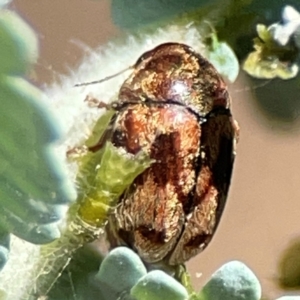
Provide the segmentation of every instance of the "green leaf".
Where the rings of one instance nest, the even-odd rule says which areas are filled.
[[[200,299],[205,300],[259,300],[261,297],[261,288],[260,284],[258,280],[254,274],[247,266],[242,263],[238,261],[233,261],[224,265],[218,270],[213,274],[210,280],[204,287],[200,293]]]
[[[5,7],[13,0],[0,0],[0,8]]]
[[[187,0],[183,1],[173,0],[166,1],[162,0],[138,0],[140,1],[132,0],[112,0],[112,18],[115,24],[123,28],[129,29],[138,28],[149,25],[149,24],[167,20],[172,18],[176,18],[176,16],[183,15],[189,12],[193,12],[197,9],[199,10],[205,5],[209,3],[216,2],[216,0],[212,1],[204,0]]]
[[[270,58],[269,60],[262,57],[260,53],[256,52],[251,52],[248,56],[242,68],[250,75],[256,78],[267,79],[272,79],[278,77],[282,79],[289,79],[294,78],[298,74],[299,68],[297,64],[293,64],[281,62],[275,57]]]
[[[125,247],[118,247],[110,252],[108,256],[104,259],[97,274],[95,278],[99,284],[100,294],[102,294],[104,299],[108,300],[115,299],[119,299],[125,297],[127,294],[127,300],[129,295],[130,289],[137,283],[139,279],[147,273],[146,269],[138,255],[131,250]]]
[[[0,146],[0,221],[1,227],[28,241],[36,243],[47,243],[60,236],[60,232],[56,225],[51,223],[58,221],[67,209],[62,205],[70,202],[74,196],[74,189],[66,177],[65,168],[60,158],[56,155],[53,144],[60,136],[59,129],[45,106],[41,103],[42,93],[36,88],[20,77],[1,76],[0,81],[0,109],[3,113],[0,122],[1,129],[0,136],[2,142]]]
[[[211,33],[211,42],[208,48],[208,52],[207,57],[208,59],[214,66],[221,75],[226,78],[231,82],[235,81],[238,75],[239,71],[239,64],[238,60],[230,46],[224,42],[219,42],[216,33]]]
[[[188,293],[186,289],[177,281],[174,278],[159,270],[155,270],[148,273],[147,275],[143,276],[131,290],[131,295],[137,300],[184,300],[188,299]]]
[[[271,79],[277,77],[284,79],[290,79],[295,77],[298,73],[299,68],[296,62],[299,54],[297,49],[293,45],[289,44],[283,46],[277,43],[274,39],[272,32],[274,32],[274,27],[273,25],[268,28],[264,25],[258,23],[257,28],[258,38],[254,38],[254,47],[255,51],[250,53],[246,59],[244,63],[243,68],[248,74],[254,77],[259,78]]]
[[[0,13],[0,73],[4,73],[12,75],[21,75],[28,71],[33,63],[36,62],[38,55],[38,43],[34,32],[17,14],[11,11],[2,9]]]

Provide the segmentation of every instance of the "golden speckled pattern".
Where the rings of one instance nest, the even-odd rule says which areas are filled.
[[[133,183],[120,198],[114,214],[110,217],[109,238],[113,246],[124,244],[137,251],[141,258],[148,263],[163,262],[170,265],[175,265],[183,263],[204,249],[212,238],[221,217],[225,204],[232,172],[237,134],[237,126],[231,115],[230,100],[225,83],[212,65],[188,46],[174,43],[168,43],[159,46],[141,56],[135,64],[133,72],[121,87],[118,100],[113,106],[116,112],[107,130],[94,149],[98,149],[106,140],[110,140],[116,147],[122,147],[127,153],[136,154],[141,151],[146,152],[153,161],[152,165],[135,179]]]

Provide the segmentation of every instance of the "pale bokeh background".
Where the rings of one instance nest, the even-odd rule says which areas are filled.
[[[234,116],[238,121],[241,129],[240,140],[238,144],[237,155],[227,206],[220,225],[213,241],[205,251],[188,264],[195,286],[200,287],[218,267],[229,260],[240,260],[247,264],[258,276],[263,286],[263,293],[269,297],[273,298],[284,293],[276,286],[277,266],[279,255],[288,245],[290,241],[300,235],[299,217],[300,205],[300,156],[299,152],[300,142],[300,131],[295,128],[291,131],[279,132],[277,128],[267,121],[252,98],[253,94],[244,76],[235,85],[230,87],[233,100],[233,110]],[[59,73],[67,74],[69,69],[75,67],[80,61],[84,53],[83,49],[78,46],[79,42],[91,48],[98,46],[121,34],[120,30],[113,25],[110,16],[110,3],[106,1],[78,0],[44,0],[40,1],[26,0],[15,0],[13,5],[16,9],[35,29],[39,36],[41,44],[40,60],[35,73],[37,83],[50,83]],[[198,273],[202,273],[201,277],[197,278]]]

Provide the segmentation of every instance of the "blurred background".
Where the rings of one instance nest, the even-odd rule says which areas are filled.
[[[253,80],[241,70],[238,80],[229,87],[233,101],[233,114],[240,126],[240,137],[230,191],[226,208],[217,232],[212,242],[205,251],[187,264],[197,290],[207,281],[213,272],[226,262],[232,260],[240,260],[249,266],[259,278],[263,288],[263,294],[270,298],[274,298],[286,293],[278,283],[283,266],[296,264],[300,254],[294,260],[286,251],[293,245],[295,251],[299,251],[299,247],[295,246],[300,238],[300,151],[300,132],[299,128],[300,88],[298,78],[287,81],[275,79],[271,81]],[[94,48],[125,34],[123,28],[132,26],[123,21],[117,8],[118,1],[114,1],[113,10],[111,1],[73,0],[45,0],[41,1],[25,0],[15,0],[12,6],[36,31],[40,40],[40,58],[33,75],[34,80],[39,87],[57,80],[59,74],[67,74],[80,63],[84,54],[84,47]],[[248,42],[251,46],[251,34],[255,35],[255,20],[263,20],[266,25],[280,19],[281,10],[284,4],[294,4],[286,1],[260,1],[257,10],[249,11],[254,17],[252,27],[248,28],[244,37],[248,37]],[[238,53],[240,60],[244,53]]]

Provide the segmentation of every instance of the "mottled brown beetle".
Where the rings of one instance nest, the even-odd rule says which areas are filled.
[[[165,262],[171,266],[183,263],[203,250],[211,240],[219,222],[224,208],[230,182],[234,159],[237,127],[231,116],[230,100],[225,83],[212,65],[187,45],[175,43],[167,43],[145,53],[137,60],[133,71],[120,88],[118,100],[113,106],[116,110],[109,127],[96,146],[90,150],[96,149],[109,139],[115,146],[124,148],[127,152],[135,154],[142,150],[154,160],[153,164],[141,174],[121,197],[118,205],[110,220],[119,244],[125,244],[137,251],[141,258],[148,263]]]

